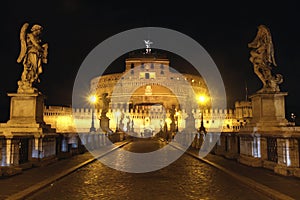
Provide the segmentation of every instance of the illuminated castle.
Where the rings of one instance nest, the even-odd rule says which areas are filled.
[[[175,119],[178,130],[181,131],[187,126],[185,120],[191,112],[195,120],[195,128],[199,128],[201,112],[203,113],[204,125],[210,132],[221,126],[224,131],[238,131],[241,126],[243,126],[252,115],[251,106],[251,102],[237,102],[235,106],[235,110],[211,108],[209,103],[200,109],[196,102],[195,98],[201,95],[209,97],[209,92],[203,79],[200,75],[196,75],[185,73],[180,73],[170,66],[170,61],[165,56],[153,53],[137,53],[129,55],[125,62],[125,71],[121,73],[108,74],[93,78],[90,83],[90,87],[91,93],[96,94],[99,98],[103,93],[107,93],[111,100],[107,115],[110,120],[110,128],[114,131],[117,127],[125,131],[142,132],[147,129],[157,132],[166,124],[170,130],[171,119],[170,118],[172,105],[175,109],[176,113]],[[45,121],[50,124],[60,132],[74,132],[75,130],[82,132],[88,132],[91,125],[92,110],[89,108],[76,108],[56,107],[50,106],[45,109]],[[95,119],[99,122],[100,114],[103,106],[100,98],[95,107]],[[96,124],[96,128],[99,129],[99,123]],[[74,119],[76,119],[76,130]]]

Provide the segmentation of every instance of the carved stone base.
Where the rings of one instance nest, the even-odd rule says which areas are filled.
[[[49,133],[54,133],[57,131],[53,128],[51,128],[51,125],[45,123],[43,118],[44,112],[44,96],[40,93],[10,93],[7,95],[11,97],[10,108],[10,118],[6,124],[1,124],[0,128],[1,127],[6,127],[6,129],[17,134],[33,134],[40,133],[38,134]]]
[[[10,93],[7,95],[11,97],[10,110],[10,120],[6,123],[11,124],[45,124],[44,120],[43,119],[44,99],[44,95],[43,95],[39,93]]]
[[[195,119],[192,114],[188,114],[190,115],[185,119],[186,125],[185,130],[184,128],[184,132],[190,133],[198,131],[197,130],[195,127]]]
[[[253,95],[250,97],[252,101],[252,108],[253,116],[250,122],[247,126],[258,127],[266,127],[283,126],[287,126],[288,122],[285,117],[285,96],[287,96],[287,92],[278,92],[274,93],[257,93]]]
[[[101,117],[100,120],[100,128],[103,130],[99,130],[105,132],[106,133],[111,131],[111,129],[109,127],[109,120],[111,120],[107,117]]]

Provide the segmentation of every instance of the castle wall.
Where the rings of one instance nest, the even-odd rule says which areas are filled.
[[[156,132],[158,132],[163,126],[166,120],[169,129],[171,121],[169,110],[165,110],[162,106],[151,107],[152,109],[148,110],[148,108],[134,109],[124,109],[121,105],[121,108],[110,109],[107,114],[110,120],[110,129],[115,130],[117,126],[117,122],[122,126],[123,130],[127,131],[128,127],[132,127],[132,119],[135,132],[142,132],[145,128],[149,128]],[[51,124],[52,127],[57,129],[57,132],[88,132],[91,126],[92,114],[92,109],[82,108],[59,107],[49,106],[44,109],[44,119],[46,123]],[[204,120],[204,125],[208,131],[215,131],[222,127],[223,132],[238,132],[241,126],[240,119],[237,119],[233,110],[229,109],[221,110],[223,109],[205,109],[203,118]],[[185,128],[185,120],[188,116],[185,110],[180,110],[178,117],[178,126],[179,132]],[[201,121],[200,119],[201,113],[200,109],[194,109],[192,112],[195,119],[195,128],[199,128]],[[99,120],[101,112],[101,109],[96,109],[94,115],[96,129],[99,129]]]

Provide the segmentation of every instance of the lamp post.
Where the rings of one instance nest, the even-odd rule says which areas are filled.
[[[291,119],[293,123],[295,123],[296,115],[293,113],[291,113]]]
[[[97,102],[97,98],[96,95],[91,95],[90,94],[89,99],[90,104],[94,105],[92,107],[92,120],[90,130],[90,132],[96,132],[96,129],[94,125],[94,113],[95,103]]]
[[[203,95],[199,96],[198,100],[200,104],[200,109],[201,117],[201,123],[199,129],[199,133],[203,133],[205,136],[207,132],[204,126],[203,119],[204,111],[203,107],[201,107],[202,106],[206,103],[207,99],[207,97],[205,96],[201,96]]]

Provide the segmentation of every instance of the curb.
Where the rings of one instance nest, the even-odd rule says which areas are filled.
[[[197,154],[189,152],[190,151],[186,151],[184,152],[191,156],[214,167],[231,176],[241,182],[247,186],[263,194],[272,199],[279,200],[295,200],[295,199],[289,196],[260,183],[257,182],[252,179],[248,178],[249,177],[242,176],[223,167],[206,159],[200,158]],[[174,143],[170,145],[174,146],[173,147],[183,151],[182,148],[176,145],[175,147]]]
[[[130,143],[130,141],[126,141],[126,142],[114,147],[111,149],[100,155],[96,158],[92,158],[81,163],[75,166],[60,173],[31,186],[26,189],[14,194],[7,198],[7,200],[15,200],[24,199],[27,197],[28,197],[39,190],[40,190],[50,185],[54,182],[59,180],[68,175],[85,166],[97,160],[97,159],[107,155],[108,154],[117,149],[124,146],[129,143]]]

